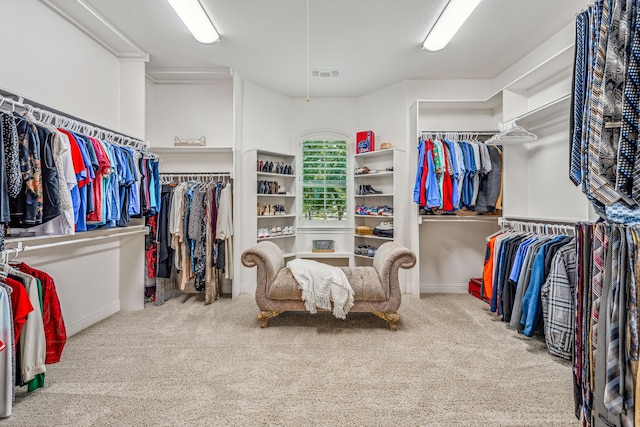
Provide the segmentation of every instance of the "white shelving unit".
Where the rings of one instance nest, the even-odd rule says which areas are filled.
[[[291,155],[259,150],[251,150],[254,155],[248,156],[255,172],[255,199],[256,213],[258,213],[258,206],[283,206],[285,214],[276,215],[256,215],[256,241],[271,240],[279,246],[287,258],[295,257],[296,219],[296,197],[297,193],[295,168],[295,157]],[[279,164],[292,167],[292,174],[270,172],[257,169],[261,161],[263,165],[267,162],[272,162],[274,166],[272,170],[276,170],[275,165]],[[272,187],[276,193],[272,194],[257,193],[260,182],[269,182],[273,183]],[[269,237],[257,237],[261,228],[268,231]],[[282,233],[286,226],[293,230],[293,234],[274,234],[278,232]]]
[[[354,174],[353,179],[354,208],[357,212],[358,206],[368,206],[377,207],[386,206],[394,209],[395,215],[396,203],[396,183],[394,179],[397,163],[398,149],[386,149],[354,155],[354,169],[367,167],[371,172],[364,174]],[[394,226],[394,238],[387,238],[374,235],[360,235],[354,232],[354,259],[355,265],[371,265],[373,257],[355,255],[355,248],[361,245],[371,246],[376,248],[386,241],[394,241],[397,231]],[[371,215],[362,215],[354,214],[354,229],[359,226],[366,226],[372,229],[382,222],[393,222],[393,216]],[[370,193],[360,194],[362,189]],[[363,186],[370,186],[365,190]]]

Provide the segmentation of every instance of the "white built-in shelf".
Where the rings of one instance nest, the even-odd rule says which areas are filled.
[[[353,233],[355,237],[371,239],[388,240],[389,240],[391,241],[395,239],[392,237],[388,238],[374,235],[361,235]]]
[[[257,156],[259,161],[261,156],[274,156],[280,158],[294,158],[295,156],[293,155],[274,152],[262,150],[257,150]]]
[[[285,215],[258,215],[257,218],[260,219],[264,219],[283,218],[293,218],[297,216],[294,214],[287,214]]]
[[[257,196],[260,197],[271,197],[290,198],[294,198],[295,196],[296,195],[286,194],[262,194],[258,193]]]
[[[394,218],[393,215],[389,216],[379,215],[361,215],[355,214],[354,217],[357,218],[367,218],[386,219],[392,219]]]
[[[418,114],[423,115],[436,114],[440,115],[453,113],[460,114],[461,110],[473,114],[480,114],[493,115],[502,108],[502,93],[496,93],[487,99],[481,100],[471,100],[467,99],[455,100],[433,100],[425,99],[417,100],[418,110]],[[466,129],[457,129],[461,131]]]
[[[367,174],[354,174],[354,178],[356,179],[361,178],[373,178],[383,176],[393,175],[394,171],[388,171],[384,170],[384,171],[365,173]]]
[[[525,93],[533,87],[538,85],[542,82],[548,82],[552,80],[570,76],[572,72],[571,64],[573,64],[574,58],[574,44],[570,44],[554,56],[548,59],[534,68],[529,70],[522,75],[517,77],[513,82],[506,86],[506,90],[515,91],[521,93]]]
[[[283,253],[283,257],[286,258],[292,258],[296,257],[296,254],[295,253],[287,252],[288,253]]]
[[[359,258],[371,260],[373,261],[374,257],[371,257],[363,255],[354,254],[354,257]]]
[[[291,178],[295,178],[295,175],[291,174],[282,174],[274,173],[262,172],[258,171],[257,174],[259,176],[272,177]]]
[[[419,223],[421,224],[425,222],[496,222],[497,224],[499,216],[485,215],[472,215],[468,216],[446,215],[419,215]]]
[[[557,121],[558,119],[565,120],[570,113],[571,107],[571,97],[569,93],[563,96],[536,108],[515,118],[516,123],[527,130],[532,131],[544,124]]]
[[[233,150],[233,147],[208,147],[153,147],[149,148],[149,152],[160,154],[227,154],[232,154]]]
[[[295,237],[295,234],[291,234],[287,235],[281,235],[277,236],[263,237],[261,238],[257,237],[257,239],[258,241],[267,240],[279,239],[284,238],[288,238]]]
[[[388,149],[372,151],[358,154],[353,155],[357,158],[362,158],[377,157],[386,155],[393,152],[393,147],[392,149]]]
[[[391,197],[395,196],[393,194],[383,193],[381,194],[375,194],[357,195],[353,196],[357,198],[374,197]]]

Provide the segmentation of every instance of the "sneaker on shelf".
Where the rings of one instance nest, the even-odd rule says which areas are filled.
[[[378,211],[378,215],[385,216],[393,216],[393,208],[390,207],[385,205],[386,206],[379,207]]]
[[[370,247],[366,255],[369,257],[374,257],[375,253],[376,253],[377,249],[376,247]]]
[[[370,173],[371,171],[368,167],[364,166],[366,167],[356,168],[355,171],[355,175],[359,175],[366,174]]]

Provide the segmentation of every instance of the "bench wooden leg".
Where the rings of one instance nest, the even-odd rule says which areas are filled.
[[[391,330],[397,331],[397,324],[400,318],[399,314],[393,313],[373,312],[373,314],[383,319],[388,322],[389,322],[389,326]]]
[[[278,311],[275,310],[271,311],[260,311],[258,315],[258,318],[261,322],[260,326],[263,328],[267,327],[268,323],[270,319],[277,316],[283,312],[284,311]]]

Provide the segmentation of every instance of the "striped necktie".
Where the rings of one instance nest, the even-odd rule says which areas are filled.
[[[588,155],[590,173],[589,180],[589,191],[594,198],[604,204],[609,205],[619,200],[620,196],[610,182],[601,174],[600,161],[600,151],[603,140],[605,99],[604,101],[606,54],[609,33],[611,25],[611,12],[612,0],[603,1],[602,13],[598,33],[597,52],[593,72],[591,114],[589,124],[590,130],[589,134]]]
[[[602,306],[602,314],[607,318],[600,318],[607,323],[606,352],[606,382],[604,392],[604,403],[610,414],[615,416],[622,414],[623,404],[623,398],[621,388],[621,367],[619,345],[620,347],[619,312],[620,308],[619,303],[621,283],[620,276],[620,254],[621,238],[618,226],[613,226],[610,243],[611,247],[611,283],[608,300]]]
[[[594,356],[598,345],[599,338],[597,334],[597,325],[599,321],[599,316],[604,276],[606,243],[605,240],[605,225],[602,223],[597,223],[594,228],[593,246],[592,273],[592,284],[591,288],[592,298],[591,317],[592,347]]]
[[[576,22],[575,57],[574,68],[572,118],[570,170],[570,178],[576,185],[580,184],[582,178],[581,167],[582,131],[584,108],[584,102],[586,81],[585,58],[586,31],[587,11],[577,15]]]

